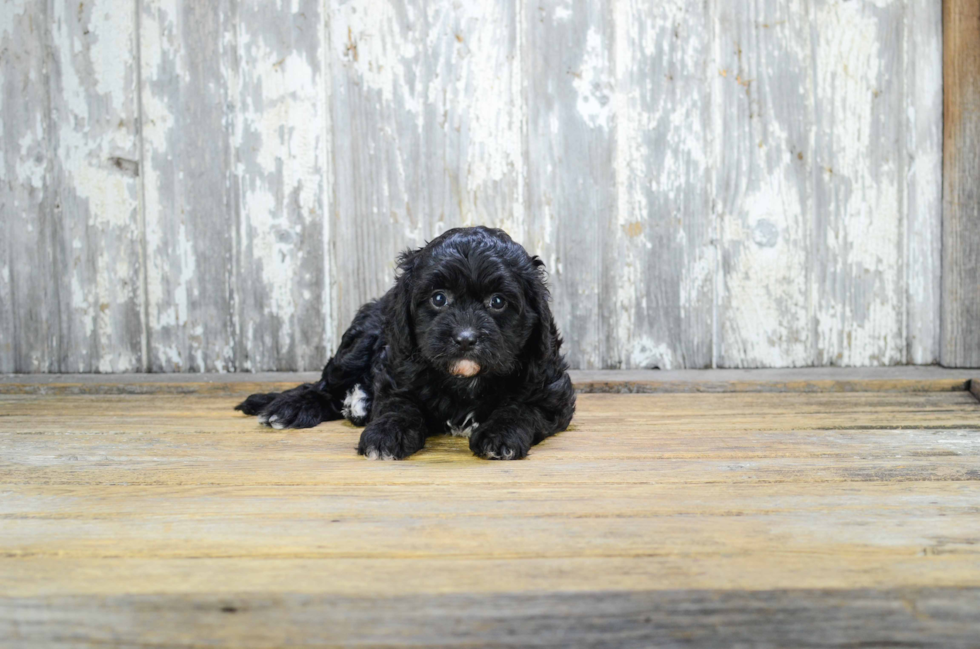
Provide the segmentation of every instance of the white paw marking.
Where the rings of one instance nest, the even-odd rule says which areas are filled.
[[[395,459],[393,455],[387,452],[379,453],[378,449],[372,447],[366,450],[368,451],[365,454],[365,458],[369,460],[393,460]]]
[[[260,414],[258,418],[259,423],[263,425],[268,425],[269,421],[269,415],[265,414]]]
[[[476,412],[470,412],[459,426],[453,424],[451,420],[447,420],[448,431],[452,436],[469,438],[473,432],[477,430],[480,424],[473,420]]]
[[[367,394],[358,383],[351,389],[346,396],[343,402],[342,412],[345,418],[350,419],[353,417],[362,418],[367,414]]]
[[[512,460],[515,455],[515,451],[506,447],[505,446],[500,455],[492,450],[488,449],[485,451],[485,455],[486,459],[495,460],[493,459]]]
[[[271,424],[272,428],[279,430],[286,428],[285,424],[283,424],[283,423],[273,419],[272,421],[271,419]]]

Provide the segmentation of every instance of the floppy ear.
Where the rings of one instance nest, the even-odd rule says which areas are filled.
[[[408,249],[399,254],[397,261],[397,267],[395,285],[391,293],[391,302],[388,308],[386,339],[392,352],[399,356],[411,355],[416,348],[414,329],[413,281],[416,268],[422,248],[415,250]]]
[[[533,330],[525,347],[525,353],[531,358],[538,360],[546,360],[556,356],[561,345],[561,341],[549,304],[550,296],[546,283],[547,274],[542,260],[538,257],[534,256],[528,269],[523,273],[525,294],[527,306],[536,317]]]

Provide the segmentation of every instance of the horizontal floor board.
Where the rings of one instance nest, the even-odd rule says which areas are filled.
[[[292,642],[394,644],[448,637],[476,645],[487,629],[521,628],[617,639],[615,646],[645,646],[677,629],[722,643],[751,628],[755,634],[808,624],[819,628],[793,645],[854,639],[923,644],[923,638],[966,646],[980,624],[963,606],[980,586],[980,404],[967,390],[857,391],[583,394],[571,429],[534,448],[526,462],[487,462],[473,457],[464,439],[434,436],[423,451],[403,462],[370,462],[353,451],[361,430],[341,421],[302,431],[272,431],[231,410],[246,383],[189,393],[43,395],[25,392],[0,394],[0,634],[29,644],[131,641],[138,644],[209,643],[286,646]],[[530,636],[497,634],[523,647]],[[275,635],[285,619],[297,636]],[[366,628],[383,617],[388,622],[375,635]]]
[[[375,598],[295,594],[270,596],[252,593],[179,597],[163,595],[0,599],[0,634],[12,641],[41,645],[63,643],[69,637],[75,644],[118,645],[121,638],[131,638],[142,646],[183,645],[222,645],[264,647],[303,644],[323,646],[402,646],[487,647],[574,646],[594,647],[705,646],[910,646],[952,648],[975,646],[975,613],[980,604],[980,588],[904,588],[900,589],[793,589],[744,591],[702,590],[618,591],[480,595],[441,594]]]

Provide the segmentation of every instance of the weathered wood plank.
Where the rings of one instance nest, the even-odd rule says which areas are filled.
[[[980,3],[975,0],[943,0],[944,59],[944,107],[943,190],[942,337],[941,360],[944,365],[959,367],[980,367],[980,234]]]
[[[902,46],[905,3],[889,0],[878,2],[842,2],[819,0],[813,3],[810,15],[813,49],[815,139],[813,144],[814,214],[811,265],[813,329],[811,336],[817,365],[886,365],[906,361],[906,221],[904,207],[906,179],[905,143],[906,111],[904,96]]]
[[[53,233],[55,196],[50,130],[50,88],[46,78],[49,69],[50,15],[47,5],[23,0],[19,2],[4,2],[0,8],[0,122],[3,163],[0,167],[0,217],[4,239],[0,247],[0,364],[7,372],[57,372],[60,365],[59,335],[60,301]]]
[[[318,595],[328,594],[346,598],[438,594],[540,593],[545,587],[554,592],[588,592],[713,589],[743,593],[776,588],[780,589],[927,588],[976,588],[976,566],[967,555],[937,555],[857,553],[844,563],[837,557],[818,553],[769,556],[764,550],[747,554],[702,556],[696,560],[652,552],[646,557],[578,557],[515,560],[478,558],[420,559],[349,558],[344,560],[236,558],[192,559],[0,559],[7,598],[56,597],[68,594],[101,597],[116,595],[188,595],[233,596],[253,593],[275,597],[287,594]]]
[[[523,237],[523,113],[521,65],[517,13],[512,3],[428,5],[400,1],[334,0],[330,13],[333,125],[335,160],[335,206],[331,231],[337,276],[336,334],[337,341],[357,309],[366,301],[381,296],[392,284],[395,256],[405,248],[418,247],[450,226],[482,224],[504,226],[520,241]]]
[[[617,94],[613,101],[615,116],[616,222],[602,235],[610,241],[604,248],[601,312],[605,351],[601,367],[692,368],[712,366],[714,342],[712,316],[717,273],[708,160],[710,97],[707,73],[711,51],[710,21],[703,2],[693,0],[668,3],[631,2],[618,5],[615,21],[615,50]]]
[[[525,82],[527,86],[527,132],[528,236],[524,245],[544,260],[551,277],[552,308],[564,339],[566,356],[573,367],[592,368],[604,366],[603,323],[613,316],[603,304],[603,242],[617,218],[614,165],[614,98],[616,83],[614,65],[614,26],[610,3],[575,0],[569,3],[525,3]]]
[[[639,647],[662,646],[850,647],[861,645],[971,648],[979,630],[974,613],[980,601],[977,588],[817,589],[790,588],[782,590],[676,590],[621,592],[536,593],[523,595],[428,594],[378,599],[289,594],[271,597],[249,593],[177,596],[164,595],[91,597],[65,596],[0,600],[0,632],[22,643],[60,644],[66,636],[86,644],[184,645],[202,642],[243,647],[262,647],[301,643],[322,646],[542,647]]]
[[[705,3],[420,5],[402,0],[304,0],[282,10],[224,1],[203,8],[176,0],[136,2],[137,17],[96,4],[18,2],[2,6],[2,132],[5,142],[1,200],[5,245],[0,253],[0,371],[318,369],[358,305],[388,289],[394,254],[453,226],[481,222],[504,227],[547,261],[572,365],[584,367],[678,367],[931,362],[938,356],[939,12],[935,3],[768,0],[751,6]]]
[[[908,2],[905,9],[904,72],[905,79],[907,179],[905,209],[907,221],[906,232],[908,243],[906,270],[907,291],[906,362],[917,364],[938,363],[941,336],[942,252],[942,212],[943,88],[942,84],[943,52],[942,5],[938,2]]]
[[[62,413],[51,412],[49,397],[3,397],[4,418],[0,418],[1,457],[21,457],[0,467],[0,481],[7,483],[175,485],[187,484],[236,485],[357,485],[382,480],[385,484],[458,486],[512,483],[544,485],[570,484],[706,484],[719,481],[736,484],[813,482],[830,483],[893,480],[976,480],[972,432],[980,417],[975,399],[966,392],[905,394],[858,394],[584,395],[573,428],[535,448],[529,461],[516,464],[501,474],[470,454],[463,439],[437,437],[403,470],[361,460],[353,452],[360,430],[338,421],[307,431],[265,432],[250,418],[228,414],[234,399],[178,396],[61,397]],[[126,445],[119,447],[120,435],[129,437]],[[207,434],[207,445],[193,442]],[[690,449],[695,437],[699,450]],[[641,450],[654,442],[651,452]]]
[[[305,431],[263,431],[250,419],[228,412],[234,398],[184,395],[43,397],[13,394],[0,398],[0,585],[0,634],[34,644],[65,638],[112,642],[237,644],[362,643],[547,644],[555,628],[566,634],[556,644],[647,645],[652,636],[712,644],[732,637],[792,639],[829,645],[930,640],[946,646],[969,646],[978,631],[972,592],[980,581],[976,553],[980,407],[969,392],[945,393],[584,395],[571,430],[545,441],[522,463],[493,463],[474,458],[460,438],[432,438],[428,448],[404,462],[368,462],[353,453],[359,430],[338,421]]]
[[[812,225],[813,97],[811,26],[803,2],[770,0],[760,3],[719,2],[711,4],[716,54],[712,74],[715,183],[714,196],[718,213],[720,254],[716,365],[723,367],[805,366],[814,364],[814,349],[811,338],[810,280],[810,246]]]
[[[332,182],[328,97],[329,69],[324,69],[324,58],[328,49],[325,14],[320,0],[304,0],[288,6],[254,0],[237,4],[237,79],[234,147],[237,178],[240,186],[239,259],[235,276],[240,358],[238,369],[250,371],[275,369],[310,370],[322,368],[333,349],[332,275],[329,244]]]
[[[110,2],[5,3],[2,32],[4,57],[4,141],[17,144],[5,147],[3,213],[8,233],[2,284],[9,310],[9,327],[0,341],[0,359],[15,371],[133,371],[141,368],[142,314],[138,197],[139,187],[135,14],[131,11],[113,11]]]
[[[143,0],[140,4],[140,50],[143,135],[143,180],[147,276],[148,371],[162,372],[232,371],[239,368],[242,352],[236,348],[236,242],[240,238],[238,181],[234,149],[236,85],[238,70],[236,10],[230,0],[208,3],[179,0]]]
[[[51,19],[52,51],[48,79],[51,86],[51,142],[56,162],[51,187],[56,196],[51,217],[57,233],[54,241],[61,300],[59,340],[61,351],[59,366],[64,371],[134,372],[143,366],[142,351],[143,308],[139,196],[140,188],[137,23],[134,5],[123,5],[121,11],[112,0],[92,0],[82,3],[66,0],[54,2]]]

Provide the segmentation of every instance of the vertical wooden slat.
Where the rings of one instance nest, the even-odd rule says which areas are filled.
[[[153,371],[229,371],[238,368],[234,288],[238,199],[233,148],[235,87],[237,76],[235,3],[228,0],[207,3],[188,0],[140,0],[143,140],[148,302],[149,369]]]
[[[44,76],[34,82],[47,88],[47,101],[34,106],[36,119],[48,121],[43,134],[49,159],[42,176],[40,144],[32,151],[40,130],[22,140],[30,157],[22,163],[38,172],[28,180],[43,180],[43,212],[32,214],[27,228],[38,227],[37,248],[21,250],[15,273],[31,273],[50,285],[41,292],[44,312],[36,314],[45,341],[37,348],[30,347],[26,370],[72,372],[123,372],[141,369],[142,298],[140,257],[137,74],[135,13],[131,4],[120,10],[107,0],[93,0],[83,3],[64,1],[49,2],[43,23],[24,25],[30,30],[47,30]],[[35,339],[29,328],[36,296],[23,291],[19,286],[16,308],[29,318],[19,330],[27,334],[25,346]],[[33,357],[39,349],[43,358]],[[38,130],[39,120],[30,126]]]
[[[50,120],[48,44],[50,40],[49,13],[44,3],[23,0],[0,4],[0,136],[3,163],[0,167],[0,219],[3,225],[3,240],[0,244],[0,353],[0,372],[50,372],[59,370],[58,334],[60,305],[52,235],[55,190],[52,186],[53,165],[49,132]]]
[[[0,338],[0,367],[8,371],[133,371],[141,367],[141,309],[139,252],[135,50],[135,23],[133,11],[113,11],[108,2],[4,2],[0,32],[3,62],[2,101],[4,156],[1,201],[3,205],[5,262],[0,273],[0,315],[6,326]]]
[[[897,0],[854,2],[815,0],[811,13],[815,97],[814,188],[814,227],[811,250],[814,361],[819,365],[884,365],[904,362],[906,353],[905,324],[905,231],[904,194],[906,177],[904,129],[906,125],[902,57],[904,3]]]
[[[522,59],[519,0],[504,0],[492,3],[425,3],[425,43],[419,77],[424,84],[421,90],[423,175],[416,200],[418,213],[427,220],[429,237],[451,227],[482,224],[504,228],[519,242],[525,236],[524,102],[522,94]]]
[[[418,246],[450,226],[482,223],[507,227],[520,240],[523,232],[522,104],[516,11],[511,3],[434,3],[430,6],[400,1],[334,0],[330,13],[335,204],[331,229],[336,257],[338,302],[336,324],[338,337],[362,302],[379,296],[391,286],[395,255],[405,248]]]
[[[980,0],[943,0],[944,62],[943,236],[942,289],[942,334],[941,361],[943,365],[961,367],[980,367]]]
[[[907,257],[907,362],[913,364],[929,364],[938,362],[941,330],[940,301],[941,290],[942,196],[942,112],[943,108],[942,69],[942,8],[939,2],[910,2],[906,4],[904,58],[906,120],[907,197],[906,202],[908,248]]]
[[[616,23],[615,172],[617,215],[600,212],[601,222],[607,224],[601,318],[605,341],[602,365],[609,367],[708,367],[712,364],[713,343],[712,321],[716,268],[708,152],[710,89],[707,75],[711,48],[711,23],[703,0],[686,0],[667,3],[625,2],[617,4]]]
[[[604,232],[616,219],[614,117],[615,72],[613,59],[614,31],[611,2],[573,1],[569,3],[526,3],[526,76],[528,103],[528,248],[542,256],[550,273],[554,313],[565,340],[565,353],[574,367],[593,368],[602,366],[601,320],[612,315],[602,312],[600,289]]]
[[[810,329],[809,278],[812,179],[813,87],[809,22],[804,1],[766,0],[748,3],[715,2],[710,6],[716,35],[716,69],[709,70],[713,80],[713,120],[716,208],[718,212],[721,255],[719,302],[717,315],[719,342],[717,361],[720,367],[805,366],[813,363]]]
[[[330,179],[327,121],[326,71],[321,68],[322,50],[327,47],[325,20],[321,0],[301,0],[281,6],[259,0],[239,2],[237,37],[239,44],[236,125],[234,147],[241,191],[240,244],[237,284],[241,345],[240,370],[308,370],[322,368],[331,346],[323,331],[333,331],[329,293],[329,260],[325,258],[324,236],[328,236]]]

